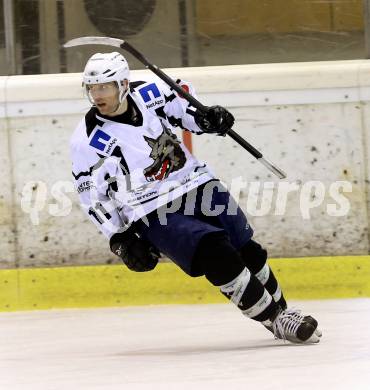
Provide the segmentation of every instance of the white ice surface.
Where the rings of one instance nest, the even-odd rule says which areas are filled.
[[[38,311],[0,314],[0,389],[74,390],[85,389],[191,389],[322,390],[370,390],[370,299],[314,301],[293,302],[294,306],[302,308],[319,320],[323,335],[321,343],[317,345],[293,345],[274,340],[271,334],[259,324],[245,318],[231,305],[199,305],[161,306],[101,309]]]

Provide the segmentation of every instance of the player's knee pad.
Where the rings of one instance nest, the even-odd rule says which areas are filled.
[[[268,256],[267,252],[260,244],[256,242],[251,239],[241,248],[240,253],[244,263],[251,272],[256,275],[258,273],[263,271],[263,269],[267,270],[268,267],[266,263],[267,261],[267,256]]]
[[[216,232],[204,235],[198,245],[194,258],[194,266],[201,270],[201,271],[212,284],[216,286],[219,286],[229,282],[239,275],[245,266],[238,251],[234,248],[225,234],[221,232]]]

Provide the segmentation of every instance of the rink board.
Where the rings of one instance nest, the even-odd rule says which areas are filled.
[[[185,274],[172,263],[160,263],[154,271],[146,273],[135,273],[120,265],[41,268],[35,268],[0,271],[0,311],[34,310],[58,308],[77,308],[164,304],[222,303],[226,301],[217,288],[209,284],[205,278],[191,278]],[[349,256],[347,257],[332,257],[285,259],[271,259],[270,263],[288,299],[318,299],[370,297],[370,256]]]

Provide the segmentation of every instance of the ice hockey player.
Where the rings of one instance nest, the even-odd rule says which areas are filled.
[[[110,248],[130,270],[140,272],[153,270],[162,252],[186,273],[192,277],[203,275],[248,317],[263,324],[277,338],[296,343],[318,343],[321,335],[314,317],[302,315],[299,310],[288,308],[280,287],[267,262],[267,251],[252,239],[253,232],[244,214],[226,189],[203,162],[199,162],[187,149],[174,132],[175,128],[188,130],[196,134],[209,133],[224,136],[234,123],[234,116],[222,106],[211,106],[206,114],[202,113],[190,106],[188,102],[159,79],[154,78],[143,81],[131,81],[129,67],[125,58],[117,52],[95,54],[88,60],[83,75],[83,84],[92,107],[78,125],[71,139],[71,151],[75,183],[82,206],[92,221],[109,240]],[[177,80],[182,87],[194,95],[193,87],[189,83]]]

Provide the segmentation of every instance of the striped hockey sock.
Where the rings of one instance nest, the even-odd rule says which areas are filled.
[[[244,263],[246,266],[257,278],[265,288],[272,296],[275,302],[277,302],[282,309],[286,309],[287,305],[286,301],[284,297],[280,286],[275,276],[272,271],[267,262],[267,252],[261,245],[251,239],[241,250],[240,253]]]
[[[282,293],[281,287],[278,282],[271,269],[267,263],[265,263],[261,270],[256,273],[255,275],[257,278],[265,288],[272,296],[274,300],[282,309],[286,309],[287,305],[286,301]]]
[[[245,267],[238,276],[230,282],[219,287],[221,292],[233,303],[241,310],[244,315],[252,319],[260,322],[265,321],[272,317],[277,311],[279,307],[269,293],[255,276]]]

